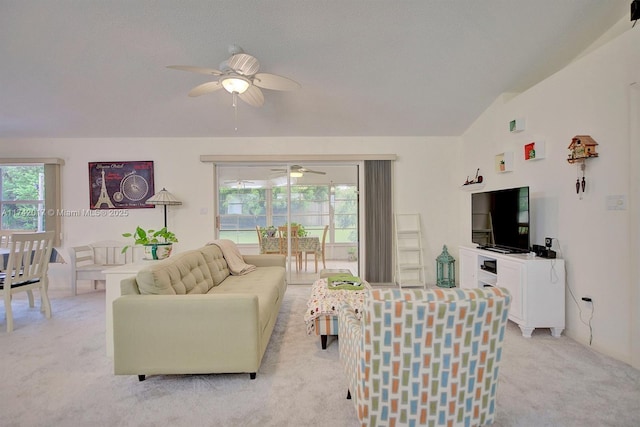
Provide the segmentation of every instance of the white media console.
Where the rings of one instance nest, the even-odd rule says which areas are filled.
[[[524,337],[530,337],[535,328],[550,328],[552,336],[559,337],[565,326],[565,268],[563,259],[547,259],[524,254],[504,254],[471,247],[460,247],[460,287],[465,288],[496,286],[506,288],[512,296],[509,318],[519,326]]]

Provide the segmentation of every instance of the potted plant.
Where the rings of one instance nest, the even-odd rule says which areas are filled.
[[[145,259],[156,260],[167,258],[170,254],[172,250],[172,244],[179,241],[173,232],[168,231],[166,227],[156,231],[152,229],[146,230],[146,231],[138,225],[133,233],[123,233],[122,237],[133,237],[135,245],[143,245],[145,252]],[[127,245],[122,249],[122,253],[126,252],[131,245]]]
[[[265,228],[261,228],[260,230],[262,237],[275,237],[277,233],[277,228],[274,226],[272,225]]]
[[[308,233],[305,229],[303,225],[299,223],[293,222],[291,223],[291,227],[298,227],[298,233],[297,231],[298,237],[306,237]]]
[[[348,257],[348,261],[357,261],[357,248],[355,247],[349,247],[347,250]]]

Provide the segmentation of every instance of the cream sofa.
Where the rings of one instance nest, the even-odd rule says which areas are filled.
[[[137,276],[121,281],[122,296],[113,302],[114,342],[114,373],[118,375],[136,374],[142,382],[146,375],[163,374],[248,373],[251,379],[255,378],[275,324],[287,285],[285,277],[285,257],[281,255],[244,255],[244,262],[258,267],[246,275],[231,275],[221,249],[216,245],[208,245],[201,248],[176,254],[165,260],[152,263],[138,272]]]

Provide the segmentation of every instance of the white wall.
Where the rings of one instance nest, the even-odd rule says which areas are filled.
[[[67,163],[62,167],[63,209],[79,210],[88,208],[88,161],[151,160],[155,161],[155,184],[158,189],[165,187],[183,201],[183,205],[169,208],[168,224],[181,239],[175,250],[185,250],[202,244],[213,237],[213,167],[198,160],[202,154],[320,154],[396,153],[399,157],[395,165],[395,211],[401,213],[420,212],[425,230],[425,258],[428,280],[434,282],[435,258],[446,243],[453,255],[458,244],[471,244],[469,193],[460,190],[460,185],[480,167],[487,189],[529,185],[532,191],[533,243],[542,243],[545,236],[556,237],[560,243],[554,245],[566,259],[568,283],[578,298],[587,294],[594,299],[593,348],[622,360],[632,361],[632,348],[638,348],[638,317],[632,322],[632,307],[640,307],[637,271],[633,272],[631,266],[639,263],[638,252],[631,253],[630,223],[638,219],[637,184],[630,193],[630,168],[637,170],[640,159],[630,146],[629,85],[640,77],[640,31],[629,31],[576,61],[563,70],[523,94],[502,96],[473,124],[463,137],[375,138],[261,138],[32,139],[24,140],[0,139],[1,157],[61,157]],[[130,210],[127,218],[72,217],[63,219],[64,247],[100,240],[117,238],[137,225],[153,227],[162,224],[162,211],[158,209]],[[589,161],[586,173],[588,190],[581,201],[575,194],[576,167],[566,162],[567,146],[575,134],[591,134],[599,143],[600,158]],[[583,319],[590,314],[584,305],[576,305],[567,295],[567,334],[585,344],[589,338],[589,328],[581,322],[578,307],[583,308]],[[524,143],[538,138],[546,140],[546,159],[525,163],[522,155]],[[493,156],[506,150],[515,151],[515,171],[496,175]],[[624,194],[635,210],[611,211],[605,209],[606,196]],[[517,116],[526,118],[526,130],[518,134],[508,133],[508,122]]]
[[[591,312],[580,297],[589,295],[594,300],[593,333],[593,348],[632,364],[632,343],[637,346],[639,330],[632,323],[633,304],[638,307],[638,277],[631,267],[639,261],[638,252],[631,253],[630,221],[637,220],[637,188],[631,193],[630,168],[638,169],[639,158],[631,158],[630,123],[639,118],[629,116],[630,85],[640,77],[640,31],[631,29],[607,44],[584,56],[559,72],[522,94],[501,96],[463,135],[463,164],[466,169],[481,167],[489,189],[529,185],[531,189],[532,243],[543,244],[545,236],[558,238],[553,247],[566,259],[568,284],[578,300],[577,305],[567,292],[566,334],[583,343],[589,343],[590,330],[579,318],[587,322]],[[587,187],[582,200],[576,194],[577,166],[566,161],[570,139],[577,134],[591,135],[598,143],[599,158],[588,160],[585,172]],[[524,143],[539,139],[546,141],[546,159],[524,162]],[[504,151],[514,151],[514,172],[500,174],[494,172],[494,155]],[[461,242],[470,244],[469,194],[461,194]],[[632,209],[608,211],[606,204],[607,196],[624,195]],[[512,135],[508,129],[509,120],[525,117],[526,130]]]
[[[62,172],[63,209],[80,210],[89,208],[88,162],[101,161],[154,160],[156,191],[164,187],[184,202],[181,206],[168,207],[168,225],[177,235],[181,242],[174,247],[176,251],[197,247],[214,238],[214,175],[212,163],[200,163],[200,155],[279,154],[395,154],[399,157],[395,163],[395,208],[400,213],[421,212],[425,229],[425,258],[431,283],[435,281],[435,259],[444,244],[456,247],[458,216],[456,192],[452,190],[452,183],[460,181],[459,164],[454,160],[459,150],[459,138],[437,137],[410,138],[225,138],[122,139],[71,139],[1,140],[2,157],[58,157],[65,160]],[[163,219],[162,208],[129,210],[126,218],[104,217],[63,217],[63,244],[64,248],[99,240],[120,239],[123,232],[132,231],[137,224],[151,229],[161,226]]]

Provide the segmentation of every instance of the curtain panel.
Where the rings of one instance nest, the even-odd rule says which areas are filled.
[[[393,236],[392,232],[393,224],[392,175],[391,170],[392,162],[388,160],[371,160],[364,162],[365,196],[365,279],[371,283],[391,283],[393,279]]]

